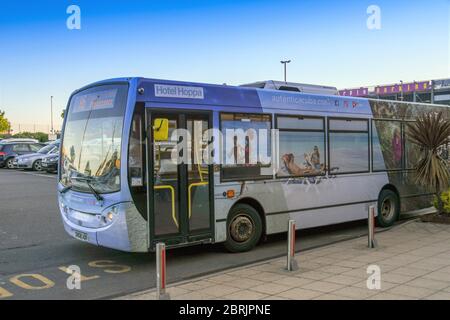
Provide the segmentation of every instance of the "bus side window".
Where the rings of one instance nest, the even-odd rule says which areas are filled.
[[[143,170],[143,146],[142,123],[142,115],[139,113],[134,113],[131,129],[129,148],[129,173],[130,183],[131,187],[141,187],[144,185]]]
[[[329,170],[335,173],[357,173],[368,172],[370,171],[369,164],[369,123],[367,119],[359,119],[329,118],[329,165],[330,163]]]

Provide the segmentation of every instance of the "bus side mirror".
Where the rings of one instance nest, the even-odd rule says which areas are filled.
[[[154,119],[153,133],[153,137],[154,141],[166,141],[168,140],[169,128],[169,120],[165,118],[158,118]]]

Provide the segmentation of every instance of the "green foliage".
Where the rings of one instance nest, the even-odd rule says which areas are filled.
[[[421,151],[416,167],[416,183],[436,191],[437,193],[448,188],[449,186],[450,173],[446,160],[442,158],[439,151],[443,147],[447,144],[450,134],[450,122],[442,116],[442,112],[437,113],[432,113],[423,114],[419,116],[414,124],[408,124],[408,130],[407,134],[409,139],[418,146]]]
[[[448,189],[448,190],[441,193],[440,196],[441,203],[442,207],[441,209],[443,213],[450,214],[450,189]],[[435,196],[433,200],[433,204],[435,208],[439,209],[439,202],[437,196]]]
[[[408,124],[408,130],[407,134],[409,139],[418,146],[421,151],[416,166],[415,179],[416,183],[430,190],[434,190],[436,206],[439,213],[444,213],[444,204],[441,198],[441,192],[449,188],[450,173],[447,160],[442,157],[440,151],[445,148],[449,140],[450,134],[450,121],[442,116],[442,112],[437,113],[431,112],[419,116],[414,124]]]
[[[30,138],[39,140],[39,142],[44,142],[48,141],[48,134],[43,132],[34,132],[36,133],[28,132],[21,132],[11,136],[11,138]]]
[[[5,112],[0,110],[0,133],[4,133],[9,131],[10,127],[10,123],[9,122],[5,116]]]

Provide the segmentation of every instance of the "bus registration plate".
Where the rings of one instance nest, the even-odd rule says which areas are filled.
[[[84,241],[88,241],[88,234],[77,230],[74,230],[74,234],[77,239]]]

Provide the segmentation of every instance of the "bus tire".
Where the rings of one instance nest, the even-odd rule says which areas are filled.
[[[262,233],[262,223],[261,218],[257,211],[252,206],[245,204],[236,204],[231,210],[228,216],[227,223],[227,238],[224,245],[227,250],[231,252],[243,252],[251,250],[260,240]]]
[[[389,227],[393,225],[398,219],[400,211],[400,203],[398,195],[394,191],[387,189],[383,189],[380,194],[378,201],[378,207],[377,224],[381,227]]]

